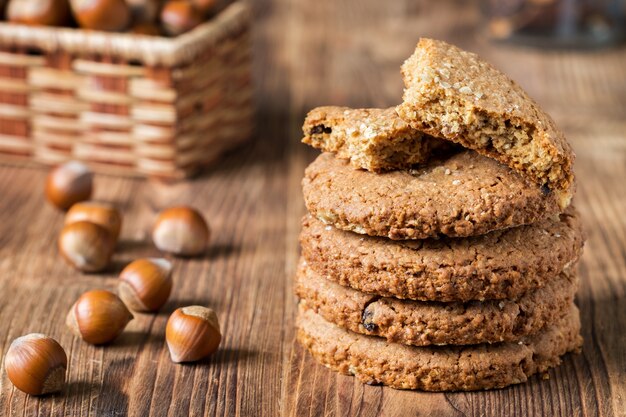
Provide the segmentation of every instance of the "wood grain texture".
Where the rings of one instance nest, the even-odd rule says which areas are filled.
[[[122,239],[112,270],[99,276],[78,274],[59,259],[55,244],[63,217],[44,202],[42,192],[45,170],[0,166],[0,353],[3,357],[12,339],[35,330],[56,337],[70,355],[69,385],[63,394],[40,399],[27,396],[13,388],[3,370],[0,376],[0,415],[13,416],[279,416],[626,416],[626,50],[618,49],[586,53],[545,51],[494,45],[480,37],[478,10],[461,2],[396,1],[264,0],[255,2],[255,73],[259,108],[257,141],[226,157],[218,166],[191,182],[172,184],[98,176],[96,198],[118,203],[125,215]],[[400,102],[402,86],[398,68],[422,35],[444,39],[480,53],[517,80],[552,114],[571,140],[578,155],[576,170],[579,184],[576,202],[587,226],[588,241],[580,268],[582,283],[577,302],[581,309],[585,341],[583,354],[568,356],[561,367],[549,372],[549,380],[533,378],[529,383],[494,392],[428,394],[361,385],[350,377],[338,375],[316,364],[294,341],[295,298],[291,286],[298,256],[297,237],[304,208],[299,185],[304,169],[317,153],[300,144],[300,126],[306,111],[316,105],[389,106]],[[64,327],[64,315],[80,293],[92,288],[114,288],[118,271],[136,257],[159,255],[148,239],[150,226],[160,208],[182,203],[194,205],[205,213],[213,229],[211,249],[203,259],[175,260],[175,286],[170,303],[158,315],[138,315],[121,338],[109,347],[91,347],[75,339]],[[195,365],[171,364],[163,339],[167,315],[178,306],[194,303],[212,306],[218,313],[224,336],[220,350],[212,358]]]

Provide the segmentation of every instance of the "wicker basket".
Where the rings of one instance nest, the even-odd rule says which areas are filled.
[[[237,2],[222,11],[219,15],[190,32],[173,39],[136,35],[95,32],[65,28],[31,27],[0,23],[0,160],[54,164],[70,159],[85,160],[94,170],[107,173],[169,178],[186,178],[212,162],[223,152],[247,139],[252,133],[254,112],[251,77],[250,18],[246,5]]]

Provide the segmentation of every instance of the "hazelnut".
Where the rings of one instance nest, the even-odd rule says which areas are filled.
[[[51,338],[42,334],[33,333],[15,339],[10,345],[5,358],[5,367],[8,377],[15,387],[24,392],[31,395],[41,395],[61,391],[64,385],[67,366],[67,357],[65,352],[58,342]]]
[[[131,12],[133,22],[136,24],[140,24],[147,23],[154,24],[157,20],[159,13],[161,4],[161,0],[125,0],[128,5]]]
[[[189,1],[183,0],[171,0],[166,3],[160,13],[160,19],[165,33],[171,36],[177,36],[189,31],[202,23],[203,19],[202,13],[195,8]]]
[[[221,341],[221,335],[217,315],[212,309],[200,306],[189,306],[180,308],[174,311],[168,320],[166,328],[166,340],[170,353],[172,361],[177,363],[197,361],[215,352],[218,348]]]
[[[159,250],[177,255],[190,256],[201,254],[206,250],[210,234],[209,228],[206,222],[200,213],[193,208],[185,207],[176,207],[161,211],[153,228],[152,235],[154,243]]]
[[[64,26],[69,24],[70,18],[70,11],[66,0],[11,0],[8,4],[6,12],[8,21],[22,24],[40,26],[40,25],[49,26]]]
[[[217,0],[191,0],[191,4],[199,11],[206,16],[212,13],[217,9],[219,1]]]
[[[82,294],[74,304],[67,315],[66,324],[76,335],[82,338],[85,342],[96,345],[104,344],[112,341],[118,337],[133,318],[133,316],[119,297],[111,292],[104,290],[93,290]]]
[[[65,225],[67,225],[81,221],[85,221],[99,225],[107,230],[115,241],[118,239],[122,223],[122,217],[119,211],[111,204],[91,201],[76,203],[70,208],[65,217]]]
[[[121,273],[119,277],[118,293],[120,297],[129,308],[135,311],[156,311],[163,306],[169,297],[172,289],[172,281],[171,277],[172,269],[172,264],[168,260],[160,258],[150,258],[148,259],[138,259],[127,266]]]
[[[131,18],[130,8],[124,0],[70,0],[72,11],[77,21],[82,28],[95,30],[108,31],[122,31],[129,25]]]
[[[54,205],[60,209],[65,210],[78,202],[87,200],[91,197],[93,190],[93,175],[89,168],[83,163],[76,161],[70,161],[55,168],[50,172],[47,178],[45,191],[47,199]]]
[[[130,30],[131,33],[139,35],[154,36],[160,36],[161,34],[160,29],[156,25],[149,23],[140,23],[133,26]]]
[[[80,221],[64,226],[58,241],[58,245],[60,253],[71,265],[80,270],[86,272],[95,272],[103,270],[108,266],[114,250],[115,242],[110,233],[101,226],[87,221]]]

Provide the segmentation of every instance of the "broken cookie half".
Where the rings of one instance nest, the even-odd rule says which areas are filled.
[[[562,210],[569,205],[574,192],[573,164],[575,156],[563,133],[557,128],[553,119],[540,108],[523,90],[518,84],[477,56],[441,41],[421,38],[414,53],[401,67],[405,85],[403,103],[397,107],[397,113],[404,121],[417,130],[446,139],[500,161],[541,186],[545,193],[555,192]]]
[[[427,161],[432,153],[449,146],[447,142],[423,133],[413,128],[397,115],[394,108],[382,109],[351,109],[346,107],[326,106],[316,108],[308,113],[303,126],[303,142],[323,151],[334,153],[338,158],[349,160],[354,167],[376,172],[410,168],[415,165]]]

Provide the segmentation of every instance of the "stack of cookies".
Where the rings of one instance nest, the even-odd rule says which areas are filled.
[[[584,243],[578,212],[570,205],[574,188],[573,152],[554,122],[513,81],[476,56],[440,41],[422,39],[402,68],[406,86],[403,103],[392,109],[355,109],[327,107],[311,110],[304,124],[304,142],[324,151],[306,170],[302,188],[309,213],[303,220],[301,237],[302,257],[296,277],[296,292],[299,298],[298,339],[319,362],[336,371],[354,375],[366,383],[380,383],[396,388],[441,391],[497,388],[526,381],[529,376],[559,364],[564,353],[581,349],[579,313],[573,302],[577,286],[576,264]]]

